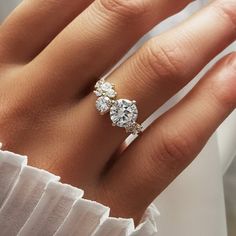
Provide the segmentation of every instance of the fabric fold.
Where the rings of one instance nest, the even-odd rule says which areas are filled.
[[[92,235],[93,236],[127,236],[131,234],[134,230],[134,223],[132,219],[129,219],[117,218],[110,217],[104,221],[100,226]]]
[[[58,180],[60,178],[48,172],[34,168],[29,166],[25,166],[19,176],[14,187],[10,193],[4,204],[0,210],[0,222],[1,236],[15,236],[26,222],[36,206],[44,192],[44,189],[48,182],[54,180]]]
[[[3,236],[94,236],[150,236],[157,235],[157,220],[159,213],[154,205],[151,205],[146,211],[139,225],[135,229],[133,219],[127,219],[110,217],[110,208],[103,205],[97,202],[88,200],[82,198],[84,193],[81,189],[65,184],[58,182],[60,178],[49,172],[36,168],[27,165],[27,157],[4,151],[0,151],[0,190],[2,205],[0,208],[0,235]]]
[[[0,209],[16,181],[22,168],[27,164],[27,158],[28,157],[19,155],[6,151],[1,151],[0,149]]]
[[[84,199],[79,199],[73,206],[65,221],[61,226],[55,235],[56,236],[79,236],[77,235],[89,236],[108,218],[110,211],[110,209],[101,204],[97,203],[97,202]]]
[[[25,224],[21,230],[18,235],[21,236],[49,236],[54,235],[60,226],[64,221],[71,208],[75,201],[83,196],[83,191],[77,188],[64,184],[56,182],[50,182],[47,186],[45,191],[43,195],[30,217]]]

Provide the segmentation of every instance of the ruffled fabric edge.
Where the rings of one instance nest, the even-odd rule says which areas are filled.
[[[123,235],[142,236],[157,235],[158,228],[157,227],[158,218],[160,214],[155,205],[151,204],[145,212],[138,226],[134,227],[133,219],[127,219],[110,217],[110,208],[103,205],[97,202],[87,200],[83,198],[84,191],[80,189],[66,184],[59,183],[60,178],[47,171],[32,167],[27,165],[27,157],[6,151],[0,151],[0,221],[1,235],[17,235],[21,236],[34,235],[54,235],[58,236],[69,235],[84,235],[102,236],[109,235]]]

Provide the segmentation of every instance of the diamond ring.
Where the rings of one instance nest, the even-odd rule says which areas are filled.
[[[112,84],[108,82],[103,78],[96,83],[94,92],[97,97],[96,103],[96,107],[102,116],[103,115],[109,112],[110,113],[110,117],[113,126],[122,127],[120,128],[125,128],[125,129],[127,133],[138,134],[142,131],[143,127],[139,124],[136,121],[138,117],[138,109],[136,103],[136,101],[131,101],[127,99],[116,99],[117,95],[114,84]]]

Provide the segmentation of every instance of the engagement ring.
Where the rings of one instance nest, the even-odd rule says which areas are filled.
[[[116,99],[117,95],[114,84],[112,84],[108,82],[103,78],[96,83],[94,92],[97,97],[98,97],[96,101],[96,107],[102,116],[103,115],[109,112],[111,121],[113,126],[122,127],[120,128],[125,128],[125,129],[127,133],[138,134],[143,131],[142,130],[142,125],[138,124],[136,121],[138,117],[138,110],[137,106],[136,101],[133,100],[131,101],[127,99]]]

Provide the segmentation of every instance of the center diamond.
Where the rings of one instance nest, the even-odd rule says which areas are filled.
[[[137,119],[138,114],[138,110],[136,105],[134,101],[132,101],[125,99],[120,99],[116,101],[115,102],[110,109],[110,117],[114,125],[116,125],[119,127],[126,127],[132,123],[134,123]]]

